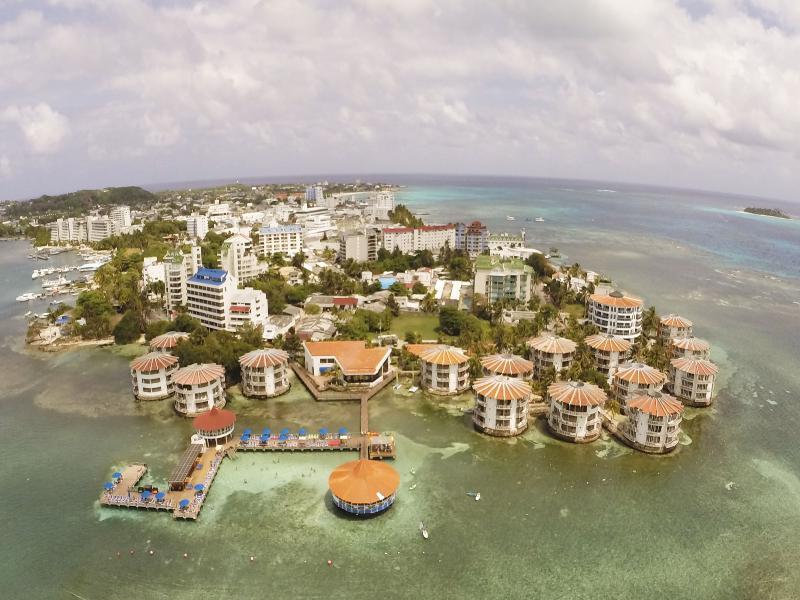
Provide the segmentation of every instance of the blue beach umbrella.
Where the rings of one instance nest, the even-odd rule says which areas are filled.
[[[112,490],[114,486],[114,484],[110,482],[106,482],[103,487],[104,487],[105,490]]]
[[[194,487],[195,490],[199,492],[204,490],[204,485],[202,484],[196,484]]]
[[[140,496],[141,500],[145,501],[148,500],[151,495],[151,492],[147,490],[146,490],[142,492],[141,492]]]
[[[288,435],[290,432],[288,428],[285,428],[281,430],[280,435]]]
[[[270,436],[267,434],[262,434],[260,437],[260,441],[262,442],[266,442],[268,441]]]
[[[165,492],[161,491],[157,493],[155,497],[157,501],[160,501],[164,499],[166,495]]]
[[[298,432],[299,437],[300,436],[304,436],[307,434],[307,430],[304,428],[300,428]]]
[[[327,435],[329,431],[328,430],[327,428],[321,428],[319,431],[319,435],[323,436]]]
[[[250,436],[250,434],[245,432],[246,433],[242,433],[241,438],[241,440],[245,441],[249,440]]]
[[[116,479],[120,479],[122,476],[121,472],[114,472],[112,476],[112,477]]]
[[[338,431],[339,435],[344,435],[348,433],[348,430],[344,427],[340,427]]]
[[[288,434],[284,433],[281,433],[279,437],[279,440],[282,441],[286,441],[288,438]]]
[[[190,502],[188,499],[182,499],[179,503],[179,507],[182,509],[184,509],[189,506]]]
[[[249,428],[247,428],[243,431],[243,435],[247,435],[249,436],[252,432],[253,431]]]
[[[264,428],[262,432],[262,436],[267,436],[267,437],[271,436],[271,429],[267,428]]]

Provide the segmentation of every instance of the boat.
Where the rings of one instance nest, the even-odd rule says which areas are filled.
[[[413,484],[409,487],[409,490],[412,491],[417,487],[417,484],[415,483]]]
[[[421,533],[423,538],[427,540],[429,537],[429,533],[427,529],[422,521],[420,521],[419,525],[419,529]]]
[[[16,297],[16,301],[23,302],[33,300],[38,298],[43,295],[39,293],[29,292]]]
[[[95,271],[108,262],[108,260],[97,260],[97,261],[86,263],[76,268],[80,272],[84,272]]]
[[[32,316],[34,314],[33,312],[29,310],[24,315],[25,318]]]
[[[480,497],[480,492],[474,491],[476,492],[474,492],[470,491],[472,492],[467,492],[467,495],[474,497],[475,501],[479,501],[481,496]]]
[[[412,393],[415,393],[420,389],[416,386],[411,386],[408,391]]]
[[[42,287],[46,289],[54,288],[62,286],[70,282],[61,274],[58,278],[50,280],[42,280]]]
[[[506,216],[506,220],[509,221],[514,221],[516,220],[515,217],[511,216]]]
[[[541,217],[537,217],[536,219],[535,217],[535,222],[544,222],[545,220],[545,219]]]

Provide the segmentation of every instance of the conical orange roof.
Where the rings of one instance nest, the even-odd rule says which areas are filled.
[[[440,365],[445,365],[462,364],[468,361],[469,359],[460,348],[443,345],[439,345],[432,348],[422,351],[419,356],[421,360],[428,363]]]
[[[220,365],[212,363],[202,364],[196,363],[185,367],[184,367],[175,372],[173,379],[174,383],[184,385],[202,384],[210,382],[214,380],[223,378],[225,374],[224,368]]]
[[[660,371],[644,363],[627,363],[620,366],[618,371],[614,374],[614,378],[642,385],[655,385],[663,383],[666,379],[666,375]]]
[[[596,385],[577,381],[561,381],[551,384],[548,388],[548,395],[555,400],[563,404],[574,406],[601,406],[607,401],[607,396],[605,392]]]
[[[486,369],[494,373],[502,375],[518,375],[531,372],[533,368],[533,363],[523,358],[513,354],[496,354],[481,358],[481,365]]]
[[[685,358],[679,358],[671,360],[672,367],[681,371],[697,375],[705,375],[709,376],[717,374],[719,369],[714,363],[708,360],[691,358],[687,357]]]
[[[585,343],[590,347],[594,349],[609,352],[627,352],[632,347],[632,343],[621,337],[610,334],[601,334],[603,333],[589,336],[585,338]]]
[[[635,395],[634,397],[627,402],[628,409],[637,409],[647,414],[658,417],[681,414],[685,409],[682,403],[672,396],[655,390],[650,390],[645,393]]]
[[[329,486],[331,491],[337,498],[353,504],[370,504],[378,502],[396,492],[399,486],[400,476],[396,470],[385,462],[360,459],[340,465],[329,475]]]
[[[164,369],[176,364],[179,360],[175,356],[161,352],[150,352],[131,361],[130,366],[131,370],[140,372],[147,371],[154,371]]]
[[[274,348],[258,349],[249,352],[243,355],[239,358],[239,362],[242,367],[260,368],[272,366],[276,366],[287,363],[289,359],[289,354],[282,350]]]
[[[185,332],[171,331],[155,337],[150,342],[150,348],[153,350],[168,350],[174,348],[180,340],[188,338],[189,334]]]
[[[703,339],[692,336],[690,337],[682,338],[673,340],[672,344],[673,346],[683,350],[698,351],[706,351],[710,349],[710,343]]]
[[[693,322],[676,314],[670,314],[661,318],[660,321],[661,324],[669,327],[688,328],[693,326]]]
[[[576,350],[577,344],[570,339],[561,337],[551,334],[547,334],[528,340],[527,345],[539,351],[554,354],[562,354],[574,352]]]
[[[193,422],[194,430],[206,432],[216,431],[230,427],[235,423],[235,413],[229,410],[212,407],[212,409],[194,418]]]
[[[530,397],[532,391],[530,384],[517,378],[500,375],[494,375],[477,379],[473,385],[473,389],[479,394],[483,396],[499,400],[518,400]]]

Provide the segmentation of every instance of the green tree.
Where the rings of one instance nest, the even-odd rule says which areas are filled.
[[[110,319],[114,312],[113,308],[106,297],[100,292],[96,290],[88,290],[83,292],[77,297],[75,315],[76,319],[84,319],[86,324],[79,327],[78,332],[81,336],[89,338],[102,338],[108,336],[111,331]]]
[[[126,311],[122,318],[113,329],[114,342],[119,345],[132,343],[138,339],[141,332],[139,320],[136,314],[132,311]]]
[[[411,292],[414,294],[426,294],[427,290],[426,286],[419,281],[415,281],[412,287]]]

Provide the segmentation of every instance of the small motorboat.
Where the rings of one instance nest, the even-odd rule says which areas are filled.
[[[413,484],[409,487],[409,490],[412,491],[417,487],[417,484],[415,483]]]
[[[545,219],[541,217],[537,217],[536,219],[535,217],[535,222],[544,222],[545,220]]]
[[[411,386],[408,391],[412,393],[415,393],[420,389],[416,386]]]
[[[429,540],[429,533],[426,527],[422,521],[420,521],[419,525],[419,529],[423,538],[427,540],[428,538]]]
[[[16,301],[20,302],[24,302],[36,299],[43,295],[39,293],[29,292],[16,297]]]
[[[469,492],[467,492],[467,495],[474,497],[475,501],[479,501],[481,496],[480,493],[481,492],[473,491]]]
[[[511,216],[506,216],[506,220],[509,221],[514,221],[516,220],[515,217]]]

